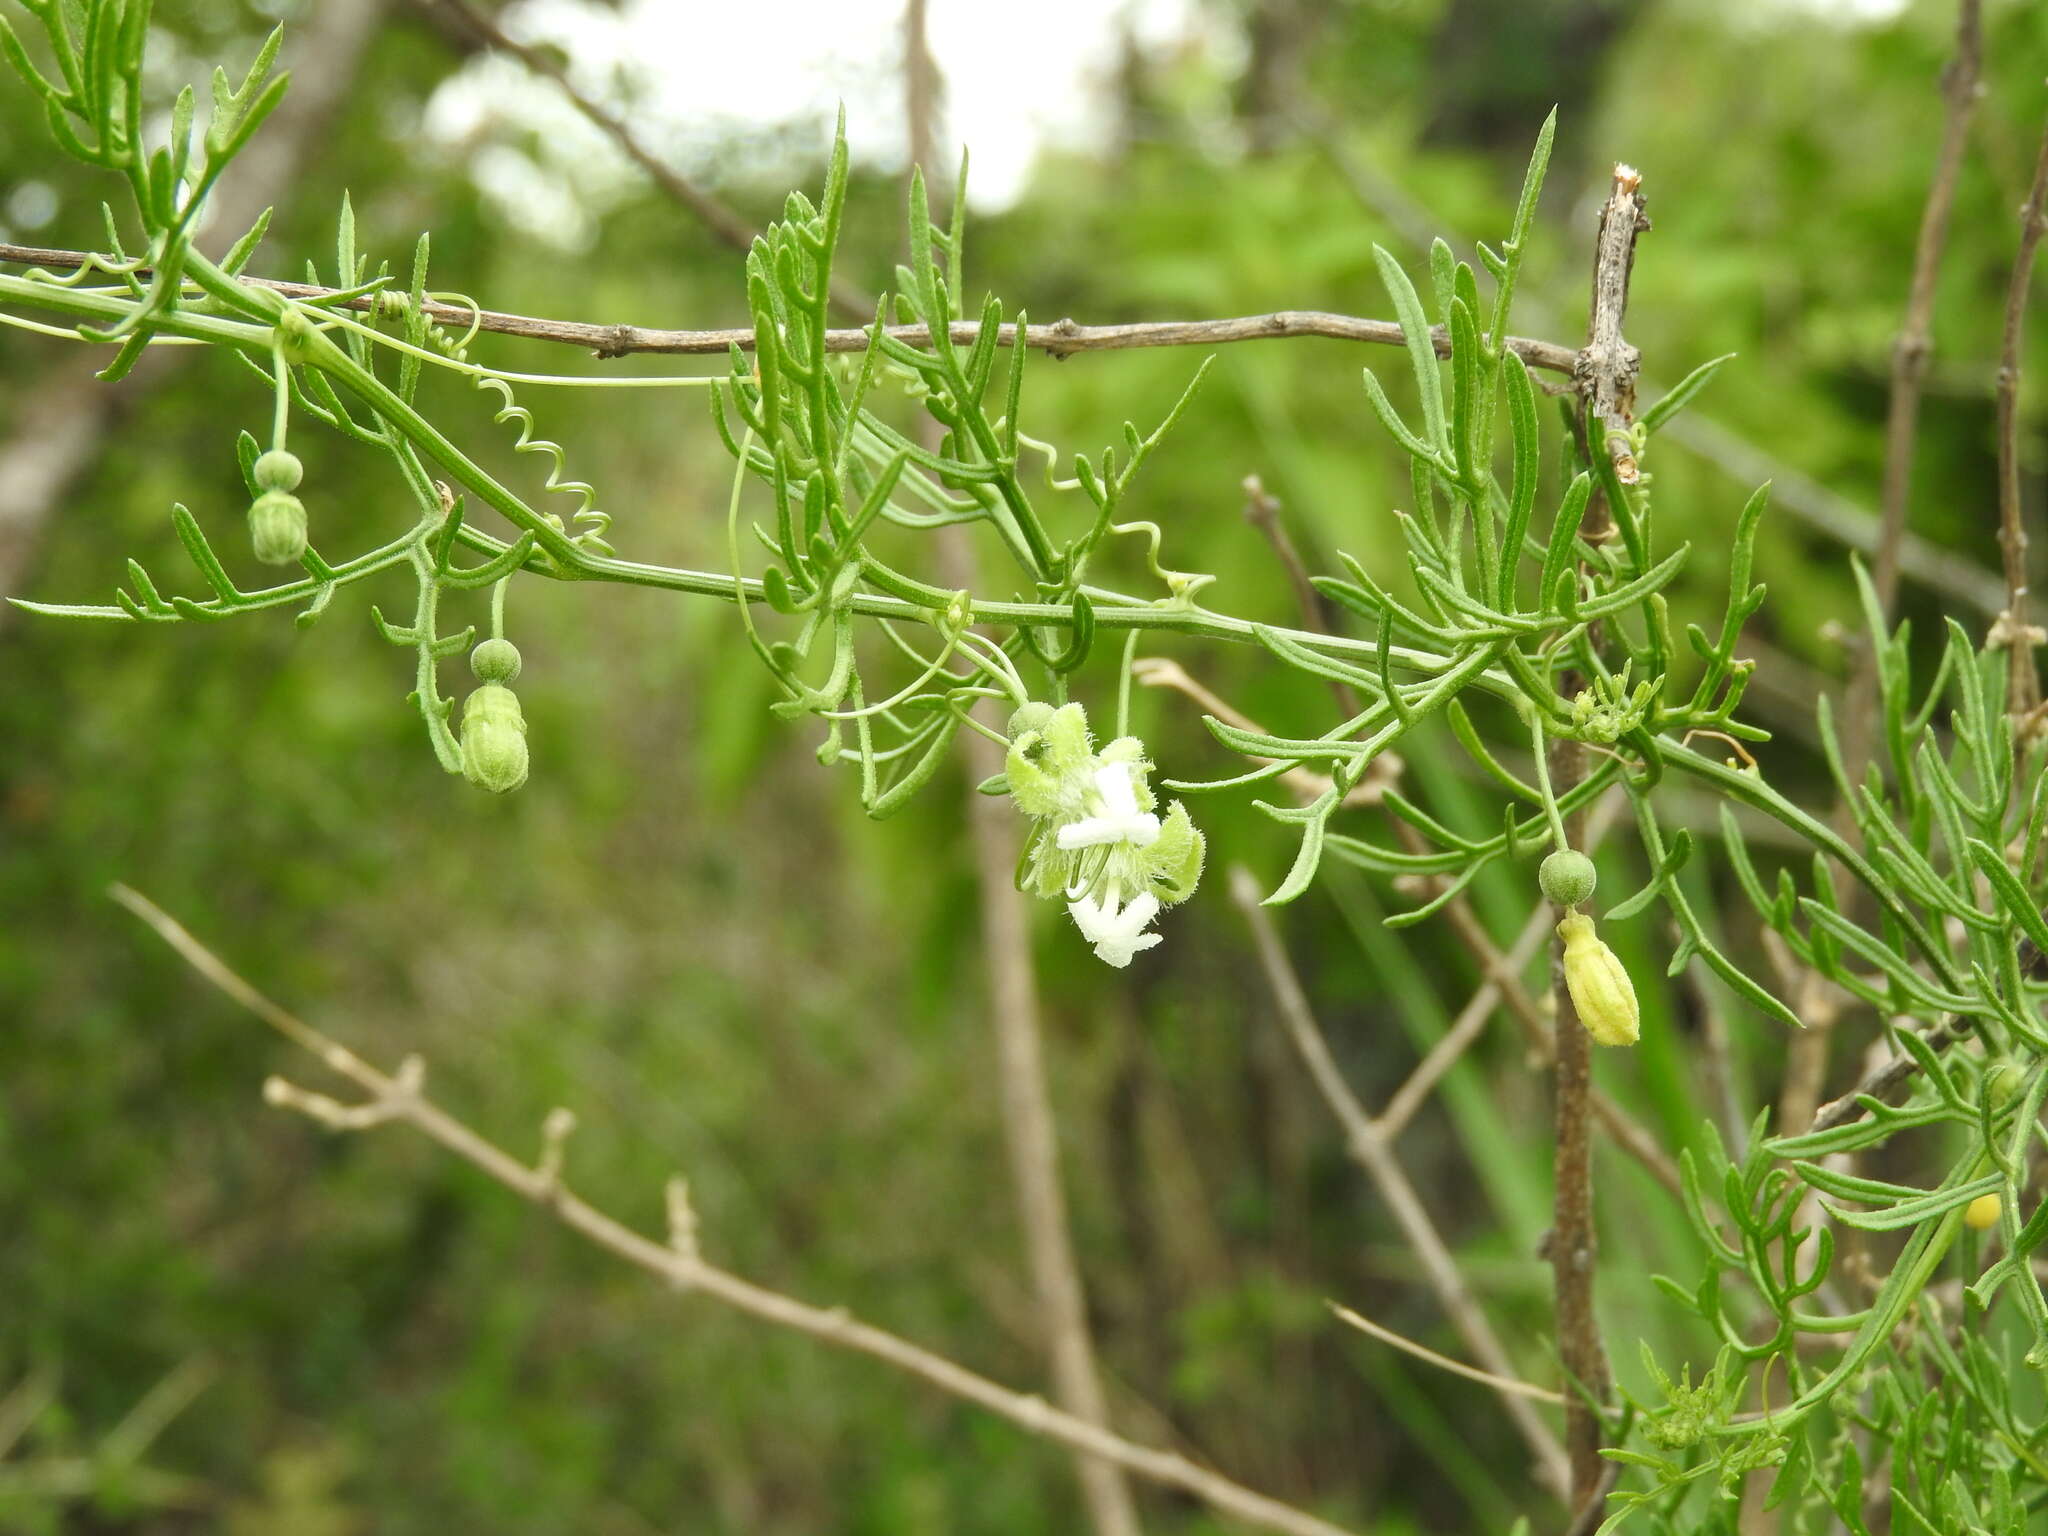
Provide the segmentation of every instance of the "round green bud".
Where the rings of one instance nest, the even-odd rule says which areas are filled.
[[[464,776],[469,782],[492,793],[503,794],[518,789],[528,777],[529,757],[525,725],[517,697],[511,690],[496,683],[484,683],[465,700],[461,741]]]
[[[1984,1074],[1984,1089],[1990,1106],[1995,1110],[2002,1108],[2018,1094],[2022,1085],[2022,1073],[2011,1061],[2000,1061],[1991,1065]]]
[[[253,462],[252,474],[259,491],[296,491],[303,477],[303,465],[297,456],[285,450],[273,449],[262,454]]]
[[[1013,740],[1027,732],[1041,731],[1052,718],[1054,711],[1052,707],[1041,702],[1033,701],[1021,705],[1012,715],[1008,723],[1007,734]]]
[[[1557,906],[1576,907],[1586,902],[1594,892],[1597,882],[1597,872],[1592,860],[1577,850],[1565,849],[1553,852],[1545,858],[1539,868],[1539,885],[1545,897]]]
[[[510,641],[500,637],[485,640],[475,647],[470,658],[473,674],[483,682],[493,684],[509,684],[517,678],[521,670],[522,660],[517,647]]]
[[[249,510],[249,523],[254,554],[260,562],[271,565],[289,565],[298,562],[307,548],[307,515],[302,503],[288,491],[273,489],[260,494]]]

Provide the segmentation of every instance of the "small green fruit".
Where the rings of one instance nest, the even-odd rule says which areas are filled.
[[[287,490],[271,489],[260,494],[249,510],[249,523],[254,554],[261,563],[278,566],[289,565],[299,562],[307,547],[307,516],[303,504]]]
[[[1558,906],[1575,908],[1590,899],[1597,885],[1597,872],[1592,860],[1578,850],[1564,849],[1553,852],[1545,858],[1539,868],[1539,885],[1546,898]]]
[[[521,671],[522,659],[517,647],[510,641],[500,637],[485,640],[474,648],[470,660],[473,672],[478,679],[486,683],[509,684],[517,678]]]
[[[253,462],[252,475],[259,491],[295,491],[303,479],[303,465],[297,456],[285,450],[273,449],[262,454]]]
[[[515,693],[496,683],[484,683],[465,700],[461,738],[464,776],[469,782],[493,793],[506,794],[520,787],[528,777],[529,757],[524,718]]]
[[[2019,1068],[2009,1061],[1999,1061],[1990,1066],[1984,1074],[1984,1087],[1986,1096],[1993,1110],[2001,1109],[2016,1096],[2022,1087],[2022,1074]]]

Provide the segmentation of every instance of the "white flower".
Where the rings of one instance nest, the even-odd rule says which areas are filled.
[[[1161,825],[1157,815],[1139,810],[1127,762],[1112,762],[1096,770],[1094,779],[1101,812],[1061,827],[1057,836],[1057,848],[1066,851],[1106,844],[1124,843],[1141,848],[1149,845],[1158,837]]]
[[[1137,953],[1161,943],[1161,934],[1143,932],[1160,910],[1159,900],[1148,892],[1125,905],[1119,903],[1117,889],[1113,884],[1101,900],[1085,897],[1068,902],[1068,910],[1084,938],[1093,945],[1097,957],[1115,968],[1126,968]]]

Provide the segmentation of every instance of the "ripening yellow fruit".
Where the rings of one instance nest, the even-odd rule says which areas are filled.
[[[1964,1218],[1965,1224],[1976,1230],[1988,1230],[1999,1222],[2002,1212],[2002,1200],[1998,1193],[1987,1193],[1972,1200],[1965,1209]]]
[[[1596,935],[1592,919],[1573,911],[1559,923],[1556,930],[1565,943],[1563,963],[1565,979],[1576,1013],[1595,1042],[1606,1047],[1632,1045],[1639,1039],[1639,1006],[1630,978],[1618,958]]]

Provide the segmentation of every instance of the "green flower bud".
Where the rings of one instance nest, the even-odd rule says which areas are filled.
[[[1608,1046],[1633,1045],[1639,1037],[1639,1007],[1630,978],[1618,958],[1596,934],[1591,918],[1573,911],[1558,924],[1557,931],[1565,945],[1563,967],[1569,995],[1580,1020],[1597,1044]]]
[[[1011,744],[1005,770],[1011,796],[1020,811],[1029,816],[1078,816],[1084,812],[1094,757],[1085,712],[1077,703],[1050,710],[1044,704],[1030,703],[1018,708],[1011,720]]]
[[[1042,702],[1032,701],[1024,704],[1014,711],[1008,723],[1006,734],[1013,739],[1027,732],[1040,732],[1052,718],[1054,711],[1053,707]]]
[[[529,757],[524,719],[515,693],[500,684],[486,682],[465,700],[461,738],[464,776],[473,784],[498,795],[518,789],[528,777]]]
[[[303,465],[296,455],[281,449],[273,449],[262,454],[253,462],[252,475],[259,491],[296,491],[303,477]]]
[[[475,676],[486,684],[509,684],[517,678],[521,670],[522,660],[517,647],[508,640],[500,637],[485,640],[475,647],[471,655],[470,663]]]
[[[302,558],[307,546],[307,515],[302,503],[288,491],[273,488],[260,494],[249,510],[249,523],[254,554],[260,562],[271,565],[290,565]]]
[[[2001,1109],[2017,1095],[2021,1087],[2022,1073],[2011,1061],[2001,1061],[1989,1066],[1984,1075],[1984,1090],[1989,1103],[1993,1110]]]
[[[1555,905],[1572,908],[1582,905],[1591,897],[1597,885],[1597,872],[1592,860],[1582,852],[1563,848],[1548,855],[1541,863],[1538,874],[1539,885],[1545,897]]]
[[[1143,852],[1150,881],[1149,890],[1164,904],[1170,905],[1184,900],[1192,894],[1199,882],[1205,858],[1205,840],[1182,804],[1176,801],[1163,819],[1158,837]]]

